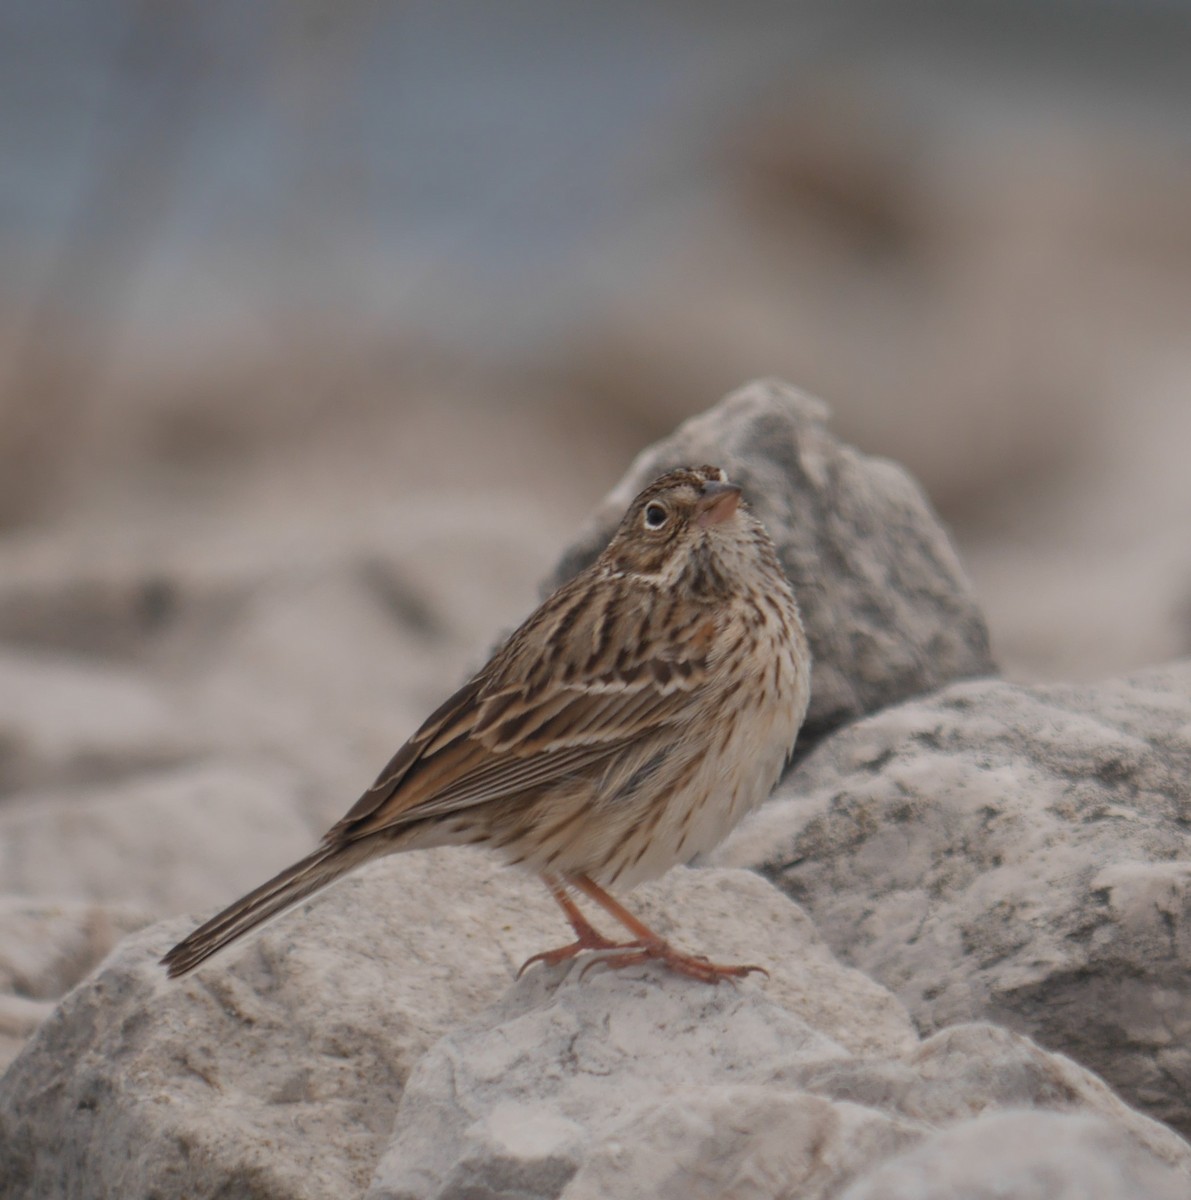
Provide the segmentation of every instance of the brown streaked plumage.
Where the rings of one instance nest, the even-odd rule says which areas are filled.
[[[598,960],[614,967],[657,958],[685,975],[712,982],[760,968],[723,966],[675,950],[608,896],[605,887],[630,887],[710,849],[769,794],[791,750],[809,698],[810,655],[794,598],[767,534],[718,467],[670,470],[636,497],[601,557],[545,601],[467,684],[434,712],[315,851],[201,926],[162,959],[172,977],[185,973],[231,942],[372,858],[395,852],[450,844],[479,843],[540,874],[575,931],[576,941],[528,960],[557,963],[586,950],[603,952]],[[631,941],[612,943],[590,926],[570,892],[594,900],[631,932]]]

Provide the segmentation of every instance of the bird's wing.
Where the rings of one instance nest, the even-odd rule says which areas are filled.
[[[689,624],[670,637],[660,638],[657,625],[667,617],[654,596],[635,596],[610,589],[603,608],[592,599],[591,590],[568,586],[531,617],[480,673],[443,704],[388,764],[372,787],[328,834],[327,841],[351,840],[459,810],[593,772],[627,746],[684,725],[708,671],[708,650],[714,629],[707,621]],[[615,637],[607,636],[606,623],[615,618]],[[672,620],[663,627],[676,632]]]

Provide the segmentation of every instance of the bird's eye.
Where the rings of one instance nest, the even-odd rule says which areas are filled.
[[[649,503],[644,510],[644,521],[647,528],[654,530],[662,528],[668,520],[669,514],[665,507],[657,503]]]

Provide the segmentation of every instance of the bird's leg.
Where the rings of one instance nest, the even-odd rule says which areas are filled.
[[[614,969],[651,960],[659,961],[678,973],[703,982],[718,983],[721,979],[741,979],[754,971],[769,976],[765,968],[754,965],[728,965],[713,963],[705,957],[686,954],[678,951],[631,913],[586,875],[578,875],[569,880],[575,887],[603,908],[634,935],[634,941],[621,946],[609,944],[604,948],[622,952],[601,957],[596,961]]]
[[[523,963],[517,974],[518,979],[533,963],[542,962],[550,967],[574,957],[585,950],[624,950],[626,945],[609,940],[591,925],[558,878],[544,873],[541,877],[553,897],[562,909],[576,935],[576,941],[562,947],[533,955]]]

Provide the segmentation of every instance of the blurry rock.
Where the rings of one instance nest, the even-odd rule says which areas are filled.
[[[1091,466],[1113,450],[1106,414],[1133,407],[1137,373],[1165,352],[1186,344],[1185,315],[1191,276],[1191,177],[1185,156],[1158,137],[1125,136],[1086,114],[1020,122],[991,119],[995,105],[966,121],[932,103],[926,108],[876,80],[833,70],[825,79],[803,74],[790,92],[760,96],[710,150],[718,170],[696,197],[593,247],[589,275],[601,308],[572,339],[560,373],[622,419],[652,420],[649,435],[693,412],[734,381],[762,371],[795,379],[836,401],[840,436],[905,464],[948,516],[986,512],[1033,484],[1044,506],[1057,476]]]
[[[40,1022],[51,1012],[55,1002],[105,957],[121,937],[149,923],[152,918],[131,906],[90,904],[74,902],[47,903],[8,896],[0,897],[0,1068],[2,1072]]]
[[[208,551],[207,574],[239,581],[237,601],[222,608],[219,622],[182,621],[154,659],[187,706],[187,712],[211,742],[241,754],[264,755],[295,767],[308,783],[309,815],[318,831],[342,815],[396,749],[481,660],[494,631],[521,618],[534,604],[534,585],[561,540],[529,505],[496,502],[478,508],[474,501],[425,495],[404,497],[391,509],[380,506],[368,515],[323,513],[317,523],[298,522],[271,538],[260,529],[238,549],[241,557],[255,553],[255,563],[238,561],[235,542]],[[192,564],[184,573],[198,592],[202,573]]]
[[[1013,505],[1002,504],[989,525],[964,541],[964,556],[990,620],[999,660],[1008,677],[1031,681],[1089,682],[1191,654],[1191,540],[1188,536],[1188,516],[1191,512],[1191,471],[1186,470],[1186,448],[1191,442],[1191,339],[1185,338],[1181,352],[1154,366],[1129,370],[1128,399],[1101,417],[1102,449],[1093,468],[1070,480],[1055,481],[1044,496],[1024,492]]]
[[[613,1196],[627,1200],[719,1200],[774,1200],[793,1195],[802,1200],[825,1200],[866,1164],[880,1161],[921,1136],[919,1129],[879,1112],[846,1103],[835,1104],[818,1097],[770,1086],[718,1082],[678,1085],[644,1103],[629,1103],[622,1124],[614,1125],[598,1139],[561,1194],[563,1200],[598,1200]],[[626,1069],[615,1079],[628,1091],[634,1080]],[[498,1194],[491,1189],[475,1193],[486,1200]],[[529,1195],[552,1196],[546,1190]]]
[[[144,912],[128,905],[97,904],[67,901],[50,903],[3,895],[0,899],[0,991],[18,993],[37,1000],[57,999],[72,987],[111,951],[120,938],[148,924],[153,919]]]
[[[1185,1171],[1175,1171],[1150,1155],[1110,1122],[1096,1116],[1030,1112],[996,1113],[935,1134],[920,1145],[876,1169],[844,1193],[839,1200],[1029,1200],[1182,1200],[1191,1184]]]
[[[327,555],[307,569],[279,569],[260,581],[190,669],[183,686],[198,721],[216,743],[249,754],[262,754],[294,767],[308,783],[312,823],[318,831],[344,813],[399,744],[413,732],[422,718],[455,687],[462,658],[458,645],[413,626],[393,611],[393,599],[379,596],[355,561],[337,561]]]
[[[722,199],[701,208],[679,233],[649,231],[623,250],[619,277],[634,280],[606,297],[606,315],[577,336],[557,371],[565,388],[586,393],[618,422],[635,422],[644,438],[701,409],[709,399],[760,371],[793,380],[833,400],[840,437],[905,464],[945,514],[981,513],[1027,483],[1039,486],[1077,465],[1099,438],[1099,409],[1110,398],[1103,340],[1092,355],[1082,350],[1075,252],[1055,247],[1054,227],[1030,211],[1033,194],[1015,199],[1011,227],[984,227],[984,214],[928,211],[951,200],[937,195],[899,231],[903,215],[849,212],[827,224],[796,212],[781,232]],[[839,239],[855,219],[867,223],[858,246]],[[601,250],[600,278],[616,277]],[[927,183],[945,193],[950,180]]]
[[[0,791],[39,788],[120,776],[202,752],[264,755],[295,766],[318,786],[310,788],[318,826],[339,816],[390,755],[475,664],[495,630],[519,619],[534,603],[534,586],[571,523],[541,505],[494,495],[481,507],[471,497],[435,495],[423,486],[419,494],[395,494],[391,503],[363,507],[351,490],[319,512],[247,504],[232,528],[205,527],[188,539],[171,537],[168,517],[159,529],[138,526],[125,537],[83,538],[75,530],[23,536],[0,545],[0,640],[21,648],[0,652]],[[146,721],[153,706],[180,727],[177,749]],[[91,744],[101,735],[115,743],[95,753]]]
[[[866,457],[840,442],[826,430],[827,409],[819,402],[775,380],[749,384],[638,457],[549,580],[550,588],[570,577],[598,555],[633,495],[652,478],[675,465],[709,462],[723,466],[743,490],[773,538],[798,597],[814,655],[813,693],[801,743],[807,744],[848,720],[962,677],[992,672],[986,624],[947,536],[916,483],[896,464]]]
[[[178,626],[210,625],[215,612],[233,605],[235,600],[210,577],[200,582],[160,563],[79,562],[77,547],[66,546],[51,537],[43,540],[30,555],[8,552],[3,555],[3,581],[0,585],[0,639],[29,648],[110,660],[141,660],[167,636],[176,634]]]
[[[51,1014],[56,1001],[34,999],[15,993],[0,993],[0,1076],[22,1050],[28,1038]]]
[[[108,779],[150,767],[175,762],[195,750],[197,740],[163,693],[139,675],[84,663],[0,649],[0,794],[26,788],[59,786],[76,782]]]
[[[888,710],[838,733],[788,775],[774,800],[720,849],[716,862],[758,866],[807,908],[838,955],[895,990],[925,1030],[983,1017],[1022,1031],[1099,1072],[1131,1102],[1182,1130],[1191,1129],[1191,997],[1186,986],[1191,931],[1191,662],[1093,686],[1020,687],[993,681],[957,683],[935,696]]]
[[[316,838],[302,817],[297,780],[282,767],[215,761],[139,777],[130,782],[63,793],[13,797],[0,811],[0,875],[8,891],[37,898],[129,902],[157,915],[209,908],[228,901],[311,849]]]

